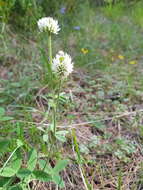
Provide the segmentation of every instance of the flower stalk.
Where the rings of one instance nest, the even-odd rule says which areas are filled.
[[[48,45],[49,53],[49,58],[50,68],[52,65],[52,38],[51,40],[52,36],[50,31],[49,33]]]
[[[62,80],[60,80],[59,83],[59,85],[56,98],[55,103],[54,112],[53,110],[53,114],[54,118],[53,116],[54,122],[54,136],[56,136],[56,129],[57,125],[56,127],[57,120],[57,116],[59,107],[59,101],[61,88],[62,84]]]

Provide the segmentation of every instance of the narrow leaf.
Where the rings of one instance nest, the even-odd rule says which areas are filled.
[[[12,117],[4,116],[6,117],[2,117],[1,116],[0,121],[8,121],[14,119]]]
[[[1,107],[0,108],[0,116],[4,116],[5,112],[5,109]]]

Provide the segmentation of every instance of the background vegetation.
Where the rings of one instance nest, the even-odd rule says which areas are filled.
[[[37,20],[44,16],[52,16],[58,20],[62,29],[58,37],[54,38],[54,55],[58,49],[62,49],[72,55],[75,66],[74,72],[63,89],[64,92],[60,95],[60,111],[58,119],[59,128],[64,128],[69,132],[66,137],[62,134],[59,139],[60,150],[55,154],[50,156],[50,164],[54,168],[56,164],[56,160],[69,158],[69,165],[61,172],[66,163],[59,171],[65,183],[65,187],[61,188],[74,190],[85,189],[84,180],[87,182],[88,189],[133,190],[139,190],[143,189],[143,122],[143,79],[142,75],[143,67],[143,2],[138,0],[95,0],[0,0],[0,70],[0,167],[2,167],[13,151],[20,147],[24,156],[22,163],[23,168],[27,167],[28,154],[34,146],[38,153],[38,159],[47,157],[47,139],[46,132],[42,130],[48,127],[50,115],[48,111],[51,104],[51,96],[48,90],[45,86],[43,66],[43,48],[48,54],[47,45],[47,36],[38,34]],[[8,185],[11,184],[11,189],[15,189],[22,175],[18,173],[14,177],[11,182],[2,182],[4,177],[0,177],[0,188],[3,189],[3,184],[5,183],[5,189],[9,190]],[[36,187],[38,190],[47,188],[52,189],[56,188],[54,184],[59,182],[52,180],[55,182],[40,182]],[[35,182],[30,183],[29,188],[35,189]],[[84,179],[81,175],[80,169],[81,167],[84,174]],[[38,162],[35,167],[39,167]]]

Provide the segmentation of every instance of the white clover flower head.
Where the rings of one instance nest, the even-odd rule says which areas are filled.
[[[37,23],[39,28],[40,32],[47,31],[52,32],[50,33],[58,34],[58,33],[60,30],[60,28],[57,20],[55,20],[51,17],[44,17],[40,19],[39,19]]]
[[[71,57],[71,56],[66,53],[62,51],[59,51],[53,60],[52,64],[51,68],[52,66],[52,71],[58,76],[62,78],[66,78],[71,72],[72,74],[73,68],[73,63]]]

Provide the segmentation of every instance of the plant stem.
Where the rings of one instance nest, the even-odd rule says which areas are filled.
[[[1,33],[4,33],[6,24],[4,23],[6,22],[2,22],[2,26]]]
[[[90,190],[89,189],[86,182],[84,175],[82,169],[83,171],[81,164],[79,164],[79,168],[82,179],[86,190]]]
[[[52,46],[51,33],[49,33],[48,45],[49,53],[49,61],[51,67],[52,64]]]
[[[52,81],[53,77],[51,68],[52,64],[52,36],[50,32],[48,34],[48,62],[46,64],[46,69],[45,67],[46,73],[46,78],[48,82],[51,81]]]
[[[30,190],[30,187],[28,183],[28,190]]]
[[[84,172],[81,161],[81,157],[78,144],[77,141],[76,134],[75,136],[75,132],[76,131],[72,130],[73,142],[74,146],[73,149],[76,154],[77,158],[77,161],[79,165],[79,168],[82,180],[84,184],[85,188],[85,190],[90,190],[89,186],[88,188],[89,185],[85,175]]]
[[[54,106],[53,111],[53,119],[54,131],[54,138],[56,134],[56,108]]]
[[[16,147],[7,160],[4,164],[1,170],[1,173],[3,171],[9,161],[12,157],[19,147],[20,146]]]
[[[57,99],[55,105],[55,107],[53,112],[54,126],[54,137],[56,134],[56,118],[58,110],[59,104],[60,91],[61,89],[62,79],[61,81],[60,79],[59,84],[57,95]]]
[[[51,142],[50,147],[49,153],[47,157],[49,157],[51,152],[52,152],[53,142],[52,144]],[[42,170],[43,171],[44,171],[46,167],[49,162],[49,159],[48,159],[45,164]],[[39,183],[38,180],[33,188],[33,190],[37,190],[36,189]]]

